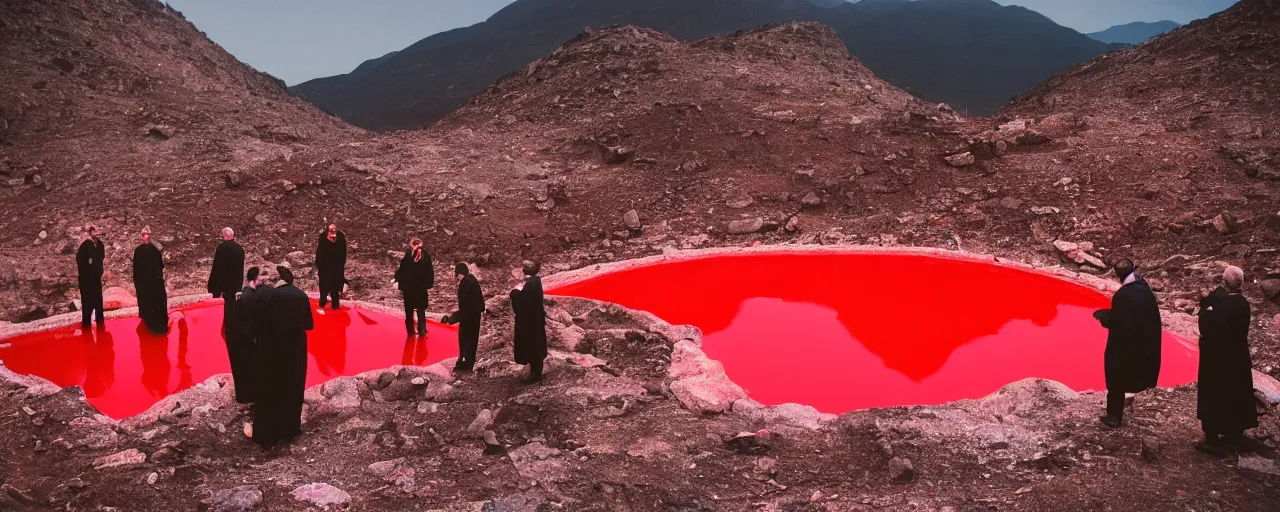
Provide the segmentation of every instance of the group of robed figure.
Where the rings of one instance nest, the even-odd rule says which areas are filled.
[[[1240,293],[1245,277],[1241,268],[1229,266],[1224,270],[1221,286],[1202,296],[1198,315],[1200,336],[1197,396],[1197,415],[1206,439],[1196,448],[1216,456],[1225,456],[1229,450],[1253,450],[1257,444],[1244,435],[1244,431],[1259,426],[1253,392],[1252,363],[1248,343],[1248,333],[1251,317],[1249,301]],[[1127,394],[1141,392],[1156,386],[1160,370],[1162,329],[1159,305],[1148,283],[1140,276],[1131,259],[1121,259],[1112,267],[1123,284],[1111,299],[1111,308],[1097,311],[1093,314],[1109,332],[1104,357],[1104,368],[1107,391],[1106,412],[1099,420],[1108,427],[1118,428],[1122,425]]]
[[[307,294],[295,286],[291,269],[277,265],[278,285],[271,285],[268,270],[255,267],[245,270],[245,254],[231,228],[224,228],[215,253],[206,291],[223,301],[223,335],[226,345],[237,402],[251,405],[253,424],[246,432],[257,442],[267,446],[292,439],[301,433],[301,412],[307,372],[307,331],[314,329],[314,317]],[[524,279],[509,293],[515,317],[515,362],[531,367],[525,383],[540,382],[547,349],[542,284],[537,263],[523,262]],[[142,243],[134,250],[133,275],[142,327],[158,335],[169,331],[163,253],[152,241],[150,227],[142,231]],[[419,238],[413,238],[395,273],[395,282],[402,294],[408,337],[427,338],[426,312],[430,290],[435,283],[432,261]],[[463,262],[455,265],[458,310],[441,317],[441,323],[458,325],[459,356],[454,371],[469,371],[474,369],[485,302],[478,279]],[[105,250],[97,227],[91,225],[76,255],[83,314],[82,326],[87,332],[95,318],[100,328],[104,322],[102,287]],[[347,241],[344,233],[331,223],[318,239],[315,262],[319,280],[320,312],[328,305],[339,311],[341,294],[346,284]]]

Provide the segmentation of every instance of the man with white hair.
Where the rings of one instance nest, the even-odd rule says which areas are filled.
[[[1104,356],[1104,368],[1107,393],[1106,415],[1099,418],[1109,428],[1120,428],[1122,422],[1127,393],[1137,393],[1156,386],[1160,370],[1162,327],[1158,303],[1148,284],[1138,275],[1134,263],[1125,257],[1114,264],[1114,271],[1122,285],[1112,298],[1111,308],[1097,311],[1093,315],[1109,331]]]
[[[233,376],[243,376],[248,369],[239,367],[241,362],[232,355],[241,353],[237,344],[238,324],[235,320],[236,295],[241,289],[242,280],[245,273],[244,264],[244,250],[234,239],[235,235],[231,227],[222,228],[222,240],[216,249],[207,289],[213,298],[222,298],[224,302],[223,332],[232,368]]]
[[[1238,448],[1247,443],[1243,432],[1258,425],[1253,393],[1252,364],[1248,343],[1248,333],[1251,316],[1249,301],[1240,293],[1245,274],[1239,267],[1229,266],[1224,272],[1222,285],[1201,299],[1199,317],[1200,342],[1197,399],[1197,414],[1205,434],[1205,442],[1198,446],[1199,450],[1222,457],[1226,455],[1224,448],[1229,444]]]
[[[138,301],[139,316],[151,332],[158,335],[165,334],[169,331],[168,324],[167,295],[164,273],[164,263],[162,251],[151,241],[151,229],[148,225],[141,230],[142,243],[136,247],[133,256],[133,280]]]

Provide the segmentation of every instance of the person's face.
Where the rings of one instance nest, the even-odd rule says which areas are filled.
[[[99,233],[97,229],[90,229],[89,234],[90,237],[94,240],[98,240],[99,238]]]
[[[328,227],[328,234],[332,236],[332,235],[336,235],[336,225],[330,224]]]
[[[151,240],[151,235],[148,233],[143,233],[142,236],[142,240],[144,244],[149,244]]]
[[[269,276],[264,273],[260,273],[256,281],[257,284],[260,285],[267,283],[269,280]]]

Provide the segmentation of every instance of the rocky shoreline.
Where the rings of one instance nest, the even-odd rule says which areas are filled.
[[[475,374],[452,374],[452,359],[427,367],[398,366],[333,380],[306,390],[304,436],[294,445],[263,452],[240,433],[248,413],[234,402],[229,376],[220,375],[159,402],[142,414],[118,422],[96,413],[77,388],[61,389],[42,379],[16,375],[0,366],[0,419],[5,428],[2,504],[18,509],[304,510],[308,509],[409,510],[1053,510],[1119,508],[1142,510],[1265,510],[1280,499],[1280,465],[1253,453],[1217,460],[1192,449],[1199,436],[1193,384],[1136,396],[1126,427],[1111,432],[1096,422],[1104,397],[1096,392],[1077,393],[1054,381],[1031,379],[1013,383],[986,397],[947,404],[866,410],[833,416],[793,403],[768,408],[752,401],[700,348],[701,332],[689,326],[672,326],[649,314],[591,300],[548,297],[552,348],[546,382],[529,388],[518,384],[520,368],[508,362],[510,318],[502,298],[493,298]],[[1280,417],[1266,415],[1254,435],[1274,453]],[[1267,400],[1280,403],[1280,384],[1258,372],[1276,394]]]

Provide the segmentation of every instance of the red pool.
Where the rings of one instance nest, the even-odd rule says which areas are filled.
[[[982,397],[1011,382],[1034,376],[1057,380],[1076,390],[1104,389],[1103,362],[1106,332],[1091,315],[1095,309],[1108,307],[1109,298],[1095,290],[1046,275],[984,263],[915,255],[863,254],[779,254],[774,253],[712,257],[663,263],[624,270],[552,289],[547,293],[601,300],[652,313],[673,324],[692,324],[704,330],[704,352],[723,363],[729,376],[763,404],[800,403],[831,413],[882,406],[939,404],[960,399]],[[1195,381],[1198,355],[1187,341],[1165,334],[1160,385],[1169,386]]]
[[[82,386],[89,402],[106,415],[118,419],[138,414],[164,397],[190,387],[212,375],[230,372],[225,343],[221,334],[222,306],[220,299],[175,310],[182,313],[183,320],[175,321],[171,314],[171,332],[166,336],[153,336],[134,318],[107,321],[105,331],[82,332],[77,325],[0,341],[0,360],[14,372],[41,376],[61,386]],[[308,387],[334,378],[395,365],[428,365],[458,355],[456,328],[430,323],[428,339],[406,342],[403,318],[360,308],[345,307],[339,311],[325,310],[325,314],[315,314],[315,330],[308,332]]]

